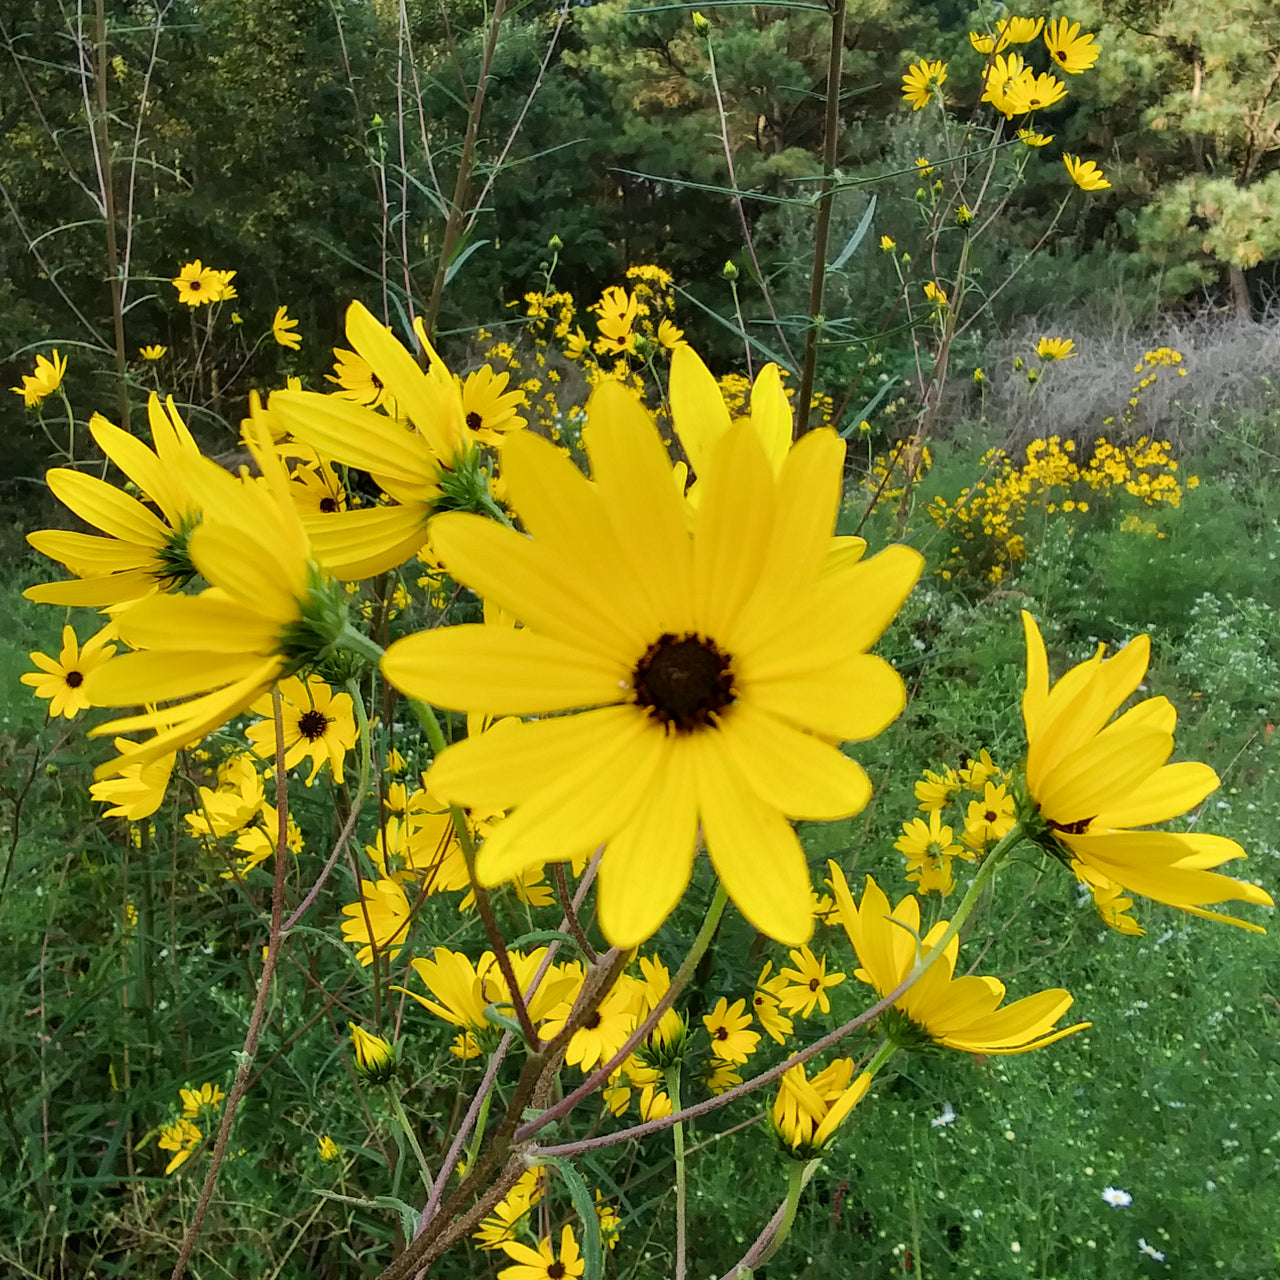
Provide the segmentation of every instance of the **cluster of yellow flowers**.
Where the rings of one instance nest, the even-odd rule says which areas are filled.
[[[184,1088],[179,1089],[179,1099],[182,1105],[181,1114],[169,1124],[160,1127],[157,1147],[174,1153],[163,1172],[167,1175],[172,1173],[188,1160],[204,1140],[205,1134],[198,1121],[203,1121],[216,1115],[226,1095],[220,1087],[207,1082],[198,1089]]]
[[[1045,18],[1010,15],[997,20],[987,32],[970,32],[969,40],[974,50],[985,58],[980,99],[1008,121],[1024,116],[1026,123],[1018,129],[1018,137],[1029,147],[1040,148],[1054,139],[1039,132],[1033,121],[1034,113],[1053,107],[1068,95],[1066,83],[1048,71],[1037,72],[1026,55],[1019,52],[1005,52],[1015,45],[1025,46],[1042,36],[1045,50],[1054,69],[1072,77],[1092,69],[1101,52],[1093,34],[1081,31],[1081,24],[1062,17],[1046,24]],[[904,73],[902,89],[904,99],[917,112],[935,101],[944,106],[943,87],[949,75],[946,61],[921,59]],[[1111,186],[1095,163],[1064,153],[1062,159],[1072,182],[1085,191],[1103,190]],[[923,176],[930,172],[927,160],[916,163]]]
[[[1076,442],[1053,436],[1029,443],[1021,464],[1003,450],[990,450],[982,459],[985,477],[962,491],[953,502],[938,494],[929,502],[928,513],[938,527],[956,529],[962,536],[938,571],[943,578],[982,577],[999,583],[1027,554],[1026,531],[1031,516],[1086,514],[1092,507],[1086,493],[1108,499],[1118,491],[1127,492],[1149,507],[1180,505],[1182,494],[1177,461],[1172,456],[1170,443],[1143,438],[1124,446],[1099,436],[1086,463],[1076,462]],[[1190,476],[1187,486],[1196,487],[1199,479]]]
[[[1013,775],[995,764],[985,747],[976,759],[970,758],[962,769],[945,768],[941,772],[927,771],[915,787],[915,795],[927,819],[913,818],[905,822],[894,847],[906,858],[906,876],[922,894],[938,893],[945,897],[956,887],[952,864],[956,857],[972,862],[1005,837],[1015,826],[1015,801],[1008,788]],[[944,824],[944,811],[966,792],[978,796],[961,807],[958,823]],[[957,826],[961,827],[959,842],[955,836]]]
[[[872,501],[896,501],[928,474],[934,464],[929,446],[913,435],[899,441],[890,451],[872,457],[861,486]]]
[[[23,376],[20,384],[9,389],[22,397],[26,408],[38,407],[47,397],[60,388],[66,372],[67,362],[66,357],[60,357],[56,347],[48,357],[37,355],[33,372]]]
[[[1180,378],[1188,376],[1182,353],[1167,346],[1146,351],[1143,357],[1134,367],[1133,372],[1139,378],[1131,389],[1126,405],[1120,416],[1121,423],[1128,426],[1134,422],[1143,394],[1158,382],[1160,368],[1174,368]],[[1110,425],[1114,419],[1106,418],[1103,425]]]

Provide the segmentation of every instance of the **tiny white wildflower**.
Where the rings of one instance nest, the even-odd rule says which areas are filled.
[[[1108,1185],[1101,1193],[1101,1197],[1109,1206],[1125,1208],[1130,1207],[1132,1203],[1132,1195],[1126,1191]]]
[[[1137,1245],[1139,1251],[1157,1262],[1164,1263],[1166,1255],[1152,1246],[1143,1238],[1139,1238]]]
[[[956,1118],[956,1114],[951,1103],[946,1102],[940,1115],[932,1118],[930,1122],[932,1127],[936,1128],[946,1126],[955,1122]]]

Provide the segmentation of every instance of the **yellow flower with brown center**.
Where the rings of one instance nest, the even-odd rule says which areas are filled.
[[[1174,747],[1175,710],[1165,697],[1147,698],[1112,720],[1146,675],[1150,650],[1148,636],[1139,636],[1106,661],[1102,649],[1050,685],[1046,647],[1033,617],[1023,611],[1027,650],[1027,681],[1021,709],[1027,734],[1026,789],[1035,807],[1033,838],[1061,859],[1079,867],[1077,874],[1091,884],[1091,876],[1188,912],[1260,932],[1258,926],[1204,909],[1208,905],[1234,900],[1272,907],[1272,897],[1260,887],[1216,873],[1211,869],[1247,855],[1239,844],[1223,837],[1197,831],[1177,832],[1136,830],[1169,821],[1201,804],[1220,784],[1212,767],[1196,762],[1167,763]]]
[[[215,270],[203,266],[201,260],[197,259],[184,265],[177,276],[171,282],[177,291],[179,302],[194,308],[210,304],[220,298],[227,284]]]
[[[291,769],[308,758],[313,766],[305,784],[311,787],[322,765],[329,763],[333,780],[339,784],[343,781],[345,753],[356,745],[357,734],[351,697],[347,692],[334,693],[325,681],[316,676],[286,678],[280,684],[285,768]],[[276,736],[272,700],[269,695],[252,704],[251,711],[267,718],[247,728],[247,737],[260,757],[275,760]]]
[[[635,350],[635,336],[632,330],[639,313],[639,302],[636,295],[619,286],[612,286],[604,290],[600,300],[588,309],[597,314],[597,327],[601,335],[595,342],[595,350],[602,354],[618,354]]]
[[[838,971],[827,974],[826,957],[816,958],[807,945],[789,952],[794,968],[783,968],[778,975],[786,979],[787,985],[779,995],[779,1006],[789,1013],[795,1013],[804,1019],[809,1018],[816,1007],[824,1014],[830,1013],[830,1000],[827,994],[828,989],[844,982],[847,974]]]
[[[900,1048],[921,1048],[929,1043],[977,1054],[1015,1054],[1042,1047],[1091,1025],[1083,1022],[1060,1030],[1053,1026],[1074,1003],[1069,991],[1049,989],[1001,1007],[1006,987],[997,979],[975,975],[954,977],[960,938],[952,937],[941,954],[883,1017],[884,1030]],[[867,876],[861,906],[855,905],[843,873],[835,862],[829,862],[830,883],[841,912],[841,919],[862,966],[854,975],[884,997],[899,986],[922,958],[928,957],[946,932],[948,921],[939,921],[922,937],[919,904],[914,895],[906,895],[891,912],[887,898],[871,876]]]
[[[702,1017],[710,1039],[712,1056],[725,1062],[734,1063],[743,1063],[756,1051],[760,1038],[759,1034],[748,1029],[752,1021],[752,1015],[745,1011],[746,1000],[740,999],[730,1005],[725,997],[721,997],[711,1012]]]
[[[410,696],[456,710],[538,720],[507,719],[441,753],[427,774],[432,791],[447,803],[509,813],[493,824],[476,858],[480,884],[493,887],[540,863],[581,857],[604,845],[598,893],[600,927],[614,946],[636,946],[654,933],[690,883],[699,830],[727,893],[754,925],[785,944],[800,945],[812,932],[811,889],[805,857],[788,818],[827,819],[859,812],[871,794],[864,770],[831,743],[876,736],[900,713],[906,696],[901,680],[885,661],[865,653],[893,617],[920,572],[920,555],[900,546],[826,570],[840,493],[844,445],[830,429],[812,431],[788,452],[777,475],[750,420],[728,427],[713,448],[700,482],[704,491],[690,529],[660,435],[632,392],[609,380],[593,393],[584,438],[594,477],[589,482],[557,448],[523,431],[503,451],[508,494],[530,537],[472,515],[448,513],[432,521],[433,544],[453,575],[523,623],[522,627],[470,624],[414,635],[392,644],[382,663],[388,680]]]
[[[106,642],[115,629],[111,624],[86,641],[83,647],[79,645],[73,627],[63,627],[61,652],[56,660],[40,652],[31,652],[28,657],[41,670],[22,674],[20,681],[32,687],[37,697],[49,700],[49,714],[52,718],[63,717],[70,719],[92,705],[83,688],[88,675],[111,660],[116,651],[115,646]]]
[[[500,1247],[517,1263],[498,1272],[498,1280],[574,1280],[584,1274],[585,1266],[571,1226],[566,1224],[562,1229],[560,1248],[556,1251],[549,1236],[541,1239],[536,1249],[515,1240],[503,1241]]]
[[[491,365],[486,364],[468,375],[460,385],[463,415],[468,429],[479,442],[494,447],[500,447],[505,440],[507,433],[524,428],[528,421],[517,413],[517,409],[527,404],[527,397],[523,389],[506,390],[511,375],[506,372],[496,373]]]
[[[1050,107],[1064,98],[1067,92],[1065,84],[1049,73],[1028,74],[1018,78],[1009,89],[1006,98],[1006,115],[1027,114]]]
[[[909,67],[903,77],[902,90],[904,99],[911,104],[914,112],[926,107],[935,94],[941,94],[941,87],[947,79],[947,64],[941,60],[933,61],[922,59]]]
[[[766,961],[756,985],[753,997],[753,1014],[769,1036],[779,1044],[785,1044],[785,1038],[793,1033],[794,1028],[792,1020],[780,1011],[780,996],[789,983],[781,973],[770,977],[773,962]]]
[[[1091,33],[1080,34],[1081,24],[1062,17],[1049,24],[1044,33],[1044,43],[1055,63],[1067,74],[1080,74],[1092,67],[1098,59],[1100,51],[1097,45],[1095,36]]]

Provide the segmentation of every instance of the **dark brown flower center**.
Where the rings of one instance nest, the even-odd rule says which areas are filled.
[[[717,1027],[714,1033],[714,1040],[721,1042],[726,1041],[729,1037],[729,1032],[726,1026]]]
[[[695,727],[708,725],[714,716],[734,701],[733,675],[729,657],[711,641],[695,634],[675,635],[667,632],[650,646],[635,668],[632,678],[637,702],[665,725],[679,732],[691,732]]]
[[[83,684],[84,678],[83,673],[77,670],[67,671],[64,678],[67,686],[74,689],[79,687]]]
[[[593,1030],[597,1028],[601,1025],[602,1018],[599,1012],[595,1011],[587,1018],[583,1024],[583,1028],[589,1030]]]
[[[483,425],[483,418],[477,411],[472,411],[466,414],[466,425],[473,431],[479,431]]]
[[[988,823],[994,823],[997,819],[998,816],[994,810],[989,809],[984,812],[984,820]]]
[[[319,503],[319,508],[322,513],[332,513],[338,510],[338,502],[336,498],[330,496],[321,499]]]
[[[1094,819],[1092,817],[1065,824],[1050,821],[1049,825],[1056,830],[1069,834],[1078,835],[1085,833]]]
[[[820,983],[819,979],[813,977],[808,984],[810,990],[815,992],[819,989]]]
[[[558,1260],[547,1266],[546,1273],[550,1280],[559,1280],[566,1275],[565,1264]]]
[[[313,709],[303,713],[298,722],[298,728],[301,735],[312,742],[320,740],[324,735],[330,723],[328,717],[318,710]]]
[[[369,375],[369,381],[374,388],[380,391],[384,388],[384,384],[377,374],[371,371]]]

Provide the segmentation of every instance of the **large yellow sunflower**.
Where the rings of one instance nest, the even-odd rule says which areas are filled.
[[[656,931],[689,883],[699,828],[727,893],[756,927],[791,946],[806,941],[812,930],[811,889],[805,857],[787,818],[832,819],[858,812],[871,794],[866,774],[831,743],[872,738],[904,707],[904,684],[886,661],[866,653],[891,620],[920,573],[920,555],[902,546],[824,573],[840,494],[844,446],[831,430],[811,431],[790,451],[776,477],[751,422],[735,423],[717,442],[701,479],[705,489],[691,530],[655,425],[631,391],[607,381],[592,394],[584,437],[593,472],[589,482],[549,443],[521,431],[504,446],[504,466],[510,498],[531,538],[462,512],[434,519],[432,540],[449,571],[524,624],[521,628],[474,624],[408,637],[390,647],[382,665],[388,680],[411,696],[457,710],[542,719],[505,722],[442,753],[428,774],[433,793],[450,803],[514,812],[494,825],[477,857],[477,876],[486,887],[503,883],[535,863],[571,859],[606,845],[599,876],[600,927],[615,946],[635,946]]]
[[[1021,708],[1027,733],[1026,788],[1036,810],[1024,819],[1033,838],[1075,868],[1080,877],[1096,887],[1102,881],[1189,912],[1238,924],[1233,918],[1202,910],[1205,905],[1237,900],[1272,907],[1272,897],[1259,887],[1215,873],[1210,869],[1246,855],[1240,845],[1223,837],[1197,832],[1134,831],[1170,820],[1198,806],[1220,784],[1215,771],[1206,764],[1193,762],[1166,763],[1174,748],[1175,708],[1163,697],[1144,699],[1113,721],[1112,717],[1143,681],[1149,661],[1149,638],[1141,635],[1105,662],[1101,650],[1050,686],[1046,649],[1034,618],[1023,611],[1027,650],[1027,680]]]

